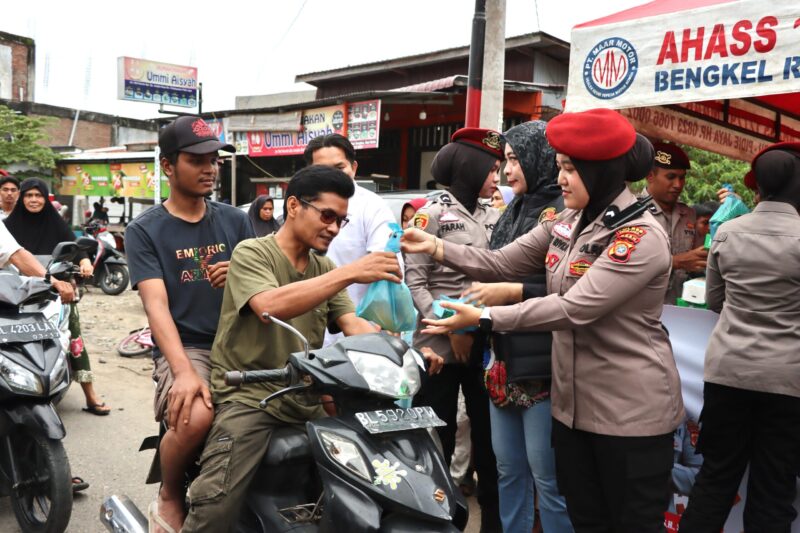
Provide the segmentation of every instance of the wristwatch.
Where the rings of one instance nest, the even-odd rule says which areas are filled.
[[[490,314],[490,307],[485,307],[482,311],[479,320],[479,329],[484,333],[488,334],[492,332],[492,320]]]

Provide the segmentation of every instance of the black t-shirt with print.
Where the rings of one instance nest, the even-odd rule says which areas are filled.
[[[207,267],[220,261],[229,261],[236,245],[243,240],[255,237],[250,220],[244,212],[225,204],[207,201],[205,215],[199,222],[192,223],[173,216],[161,205],[152,208],[140,215],[125,229],[125,247],[131,279],[132,288],[136,289],[139,282],[149,279],[162,279],[166,287],[171,315],[175,323],[183,345],[210,349],[217,329],[224,289],[211,287],[208,277]]]

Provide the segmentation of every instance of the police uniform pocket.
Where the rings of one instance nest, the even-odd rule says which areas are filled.
[[[200,462],[201,466],[201,473],[192,484],[187,495],[191,505],[218,500],[228,493],[230,478],[230,465],[233,446],[233,437],[220,437],[224,440],[211,443],[206,446],[201,456]]]

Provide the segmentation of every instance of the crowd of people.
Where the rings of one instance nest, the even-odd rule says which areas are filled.
[[[787,531],[796,514],[792,507],[800,464],[800,392],[798,382],[800,219],[800,143],[778,143],[755,156],[746,183],[760,193],[756,211],[720,226],[707,249],[708,222],[720,204],[710,201],[691,208],[679,200],[692,162],[678,145],[648,140],[616,111],[592,110],[518,125],[503,133],[477,128],[459,129],[434,158],[430,172],[443,193],[402,206],[402,255],[383,251],[394,218],[380,197],[356,184],[357,154],[346,137],[335,134],[313,138],[303,155],[307,165],[289,181],[282,214],[269,196],[259,196],[247,212],[207,199],[217,180],[218,151],[232,152],[199,117],[182,116],[160,130],[161,167],[171,186],[168,200],[137,217],[125,232],[132,287],[139,292],[154,337],[154,416],[166,429],[159,446],[162,486],[148,513],[158,531],[228,531],[274,429],[336,413],[329,401],[310,405],[289,395],[261,409],[259,401],[282,386],[264,383],[230,387],[222,381],[225,371],[283,368],[290,353],[303,349],[296,337],[270,323],[269,315],[290,323],[308,338],[312,350],[346,335],[377,331],[354,312],[372,281],[406,282],[420,319],[410,342],[423,353],[429,370],[413,405],[430,405],[447,424],[438,431],[447,463],[457,454],[458,405],[461,394],[471,430],[460,433],[476,473],[482,532],[661,532],[674,490],[690,496],[681,532],[718,532],[724,524],[746,466],[750,465],[745,531]],[[43,269],[28,253],[50,253],[56,242],[75,238],[51,204],[45,182],[0,177],[2,260],[30,275],[43,275]],[[677,303],[685,280],[705,274],[709,308],[721,314],[705,356],[705,406],[700,420],[687,420],[669,334],[661,323],[663,305]],[[92,414],[109,414],[94,389],[75,305],[71,363]],[[186,493],[183,482],[188,467],[197,461],[201,470]],[[440,305],[453,316],[436,318],[434,300],[453,299]],[[647,181],[640,198],[631,192],[630,183]],[[79,257],[82,275],[91,275],[91,262]],[[70,286],[56,286],[66,302],[72,298]],[[778,252],[787,260],[765,261]]]

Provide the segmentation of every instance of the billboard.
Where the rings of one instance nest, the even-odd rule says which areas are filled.
[[[56,175],[55,192],[60,195],[74,196],[79,195],[90,196],[146,198],[153,198],[155,181],[154,162],[149,162],[65,164],[58,165]],[[166,198],[169,194],[169,185],[166,177],[161,175],[161,197]]]
[[[118,99],[125,100],[183,107],[196,107],[198,98],[197,68],[156,62],[147,60],[127,57],[118,57]]]

